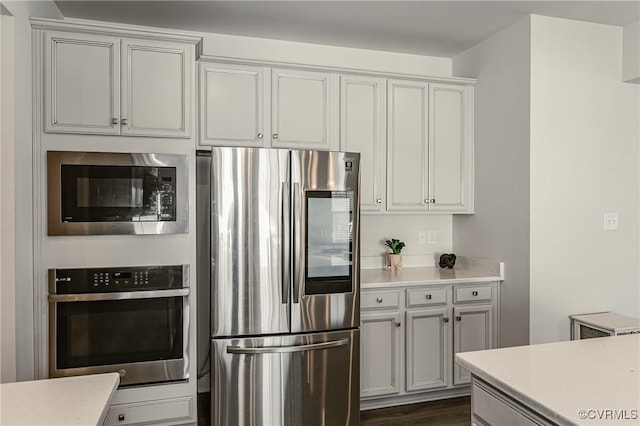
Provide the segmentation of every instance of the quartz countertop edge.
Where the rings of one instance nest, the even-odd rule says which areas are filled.
[[[580,410],[640,410],[640,334],[531,345],[456,354],[456,362],[477,377],[517,400],[548,419],[563,425],[597,424],[595,420],[583,419],[579,417]],[[608,360],[606,368],[592,368],[601,364],[604,359]],[[632,423],[623,424],[639,424],[637,419]]]
[[[381,286],[396,285],[405,285],[422,284],[430,285],[452,283],[464,283],[504,281],[503,271],[504,267],[501,261],[498,264],[494,273],[465,268],[466,264],[460,266],[456,265],[453,269],[445,269],[437,266],[411,267],[401,268],[397,271],[393,271],[388,269],[361,269],[360,274],[361,287],[366,288],[373,288]]]
[[[73,426],[102,425],[106,418],[110,402],[114,396],[120,382],[118,373],[105,373],[88,375],[0,384],[0,402],[2,409],[0,416],[0,424],[15,425],[36,425],[40,426],[67,425]]]

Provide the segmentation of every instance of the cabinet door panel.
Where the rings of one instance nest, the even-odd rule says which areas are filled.
[[[385,166],[385,119],[384,110],[385,100],[384,79],[370,77],[348,76],[341,76],[341,150],[361,153],[360,169],[361,173],[361,187],[360,192],[361,212],[382,212],[384,208],[383,202],[384,198]]]
[[[388,80],[388,163],[387,210],[422,211],[428,211],[428,205],[425,201],[428,197],[427,191],[428,169],[427,111],[428,107],[428,83],[394,80]]]
[[[331,74],[292,70],[272,69],[272,146],[286,148],[322,149],[326,150],[338,148],[333,132],[332,124],[336,121],[333,116],[337,111],[335,95]]]
[[[400,375],[400,326],[400,319],[398,311],[383,313],[361,313],[361,398],[366,397],[395,394],[400,391],[399,379]]]
[[[120,78],[120,39],[110,37],[52,32],[46,32],[45,37],[45,82],[44,99],[45,131],[50,132],[97,134],[111,134],[116,135],[120,133],[120,125],[112,122],[120,116],[119,82]]]
[[[493,348],[493,329],[494,325],[493,318],[493,307],[490,305],[477,305],[479,306],[457,307],[454,308],[454,317],[455,317],[453,334],[454,338],[454,346],[453,344],[454,355],[460,352],[483,350]],[[469,383],[471,378],[469,371],[461,367],[456,363],[454,366],[454,385]]]
[[[406,344],[406,385],[407,391],[412,391],[443,387],[448,386],[451,354],[449,338],[450,332],[450,322],[444,322],[444,318],[448,318],[449,309],[434,309],[406,312],[407,323]]]
[[[268,72],[267,68],[237,65],[202,63],[200,69],[200,85],[201,95],[200,100],[201,112],[200,129],[200,144],[239,146],[262,146],[269,137],[270,128],[265,128],[265,113],[269,108],[268,104],[265,105],[265,99],[268,95],[265,91],[264,79]]]
[[[469,109],[470,87],[464,86],[441,84],[431,84],[429,90],[429,111],[430,115],[429,124],[429,144],[430,196],[432,200],[430,211],[448,211],[452,212],[465,211],[469,205],[470,189],[469,182],[472,165],[469,157],[471,152],[469,121]]]
[[[124,71],[122,118],[127,120],[127,124],[122,126],[122,135],[178,137],[189,137],[191,125],[191,102],[193,54],[191,48],[179,44],[144,42],[124,39],[122,51]]]

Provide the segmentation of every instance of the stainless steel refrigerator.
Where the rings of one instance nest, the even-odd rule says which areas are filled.
[[[210,175],[210,232],[212,425],[358,425],[359,419],[359,153],[214,147],[211,152]]]

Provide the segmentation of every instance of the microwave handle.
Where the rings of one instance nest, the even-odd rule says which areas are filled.
[[[49,302],[68,302],[91,301],[121,300],[138,299],[161,298],[188,296],[189,292],[189,288],[180,288],[182,289],[167,290],[141,291],[105,293],[79,294],[49,294]]]

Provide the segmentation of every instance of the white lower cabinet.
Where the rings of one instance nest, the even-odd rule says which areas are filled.
[[[186,397],[137,403],[117,405],[110,406],[103,426],[142,424],[157,424],[178,422],[181,420],[190,420],[194,413],[194,402],[192,397]]]
[[[400,287],[396,284],[389,288],[363,289],[361,301],[361,404],[364,409],[396,405],[469,394],[470,375],[468,371],[456,365],[454,359],[456,353],[497,347],[498,282],[483,283],[466,283],[427,285],[414,284]]]

